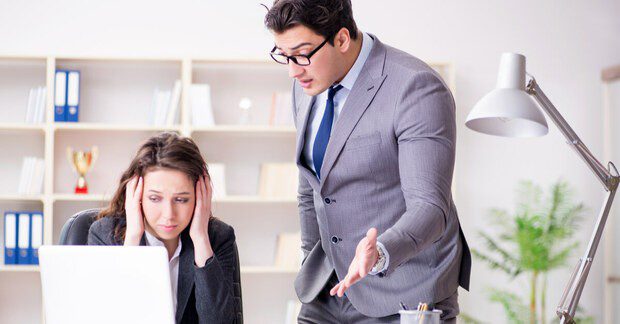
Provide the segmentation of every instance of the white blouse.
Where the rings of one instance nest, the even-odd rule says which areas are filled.
[[[172,257],[169,261],[169,267],[170,273],[172,294],[173,300],[173,308],[176,313],[177,303],[177,296],[178,284],[179,268],[180,254],[182,247],[181,237],[179,237],[178,245]],[[163,242],[158,239],[147,231],[145,231],[146,238],[146,242],[148,246],[160,246],[165,247]]]

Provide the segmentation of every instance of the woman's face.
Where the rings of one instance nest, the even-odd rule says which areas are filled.
[[[146,222],[145,227],[147,231],[163,241],[172,240],[177,240],[179,235],[190,223],[193,215],[195,204],[195,192],[194,183],[187,174],[177,170],[163,168],[159,168],[151,171],[147,171],[144,177],[144,186],[142,200],[142,204],[144,215]]]

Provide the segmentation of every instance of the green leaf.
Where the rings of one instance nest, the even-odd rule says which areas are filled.
[[[490,289],[490,300],[497,303],[501,304],[505,312],[508,322],[514,324],[522,324],[529,323],[529,310],[521,300],[521,297],[515,294],[510,292],[497,289]]]

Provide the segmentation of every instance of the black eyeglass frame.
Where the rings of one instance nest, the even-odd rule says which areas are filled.
[[[289,56],[281,53],[277,53],[273,52],[277,49],[277,46],[274,46],[270,53],[270,57],[276,62],[280,64],[287,65],[292,61],[297,65],[302,66],[307,66],[311,64],[310,58],[324,46],[328,42],[329,38],[326,38],[322,43],[309,53],[305,55],[301,54]],[[296,57],[304,57],[309,62],[306,64],[300,64]],[[283,57],[281,58],[286,58],[286,63],[277,60],[275,56]]]

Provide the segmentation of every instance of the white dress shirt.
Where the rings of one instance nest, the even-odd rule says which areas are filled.
[[[334,118],[332,126],[333,133],[336,123],[349,94],[355,83],[373,47],[374,41],[367,33],[362,33],[362,46],[359,54],[355,62],[345,77],[339,83],[343,87],[334,96]],[[303,150],[303,154],[307,164],[316,175],[316,171],[313,161],[313,151],[314,141],[325,112],[329,88],[323,92],[317,95],[316,99],[310,112],[309,119],[305,133],[305,146]],[[385,257],[385,262],[383,267],[379,269],[374,266],[369,274],[374,275],[386,271],[389,264],[389,253],[381,242],[377,242],[378,249],[381,249]]]
[[[172,257],[169,261],[169,268],[171,281],[171,285],[173,301],[173,308],[176,313],[177,305],[177,296],[178,284],[179,268],[180,254],[182,247],[181,237],[179,237],[178,245]],[[147,231],[145,231],[146,241],[147,246],[160,246],[165,247],[164,243],[151,234]]]
[[[334,96],[334,117],[332,127],[332,133],[342,109],[350,92],[362,69],[362,68],[368,57],[372,48],[374,41],[368,34],[362,32],[362,48],[354,64],[346,75],[339,84],[343,86]],[[313,150],[314,142],[324,114],[328,97],[328,89],[317,95],[316,99],[310,112],[309,118],[305,134],[305,146],[303,152],[304,157],[308,165],[311,169],[316,174],[312,156]]]

